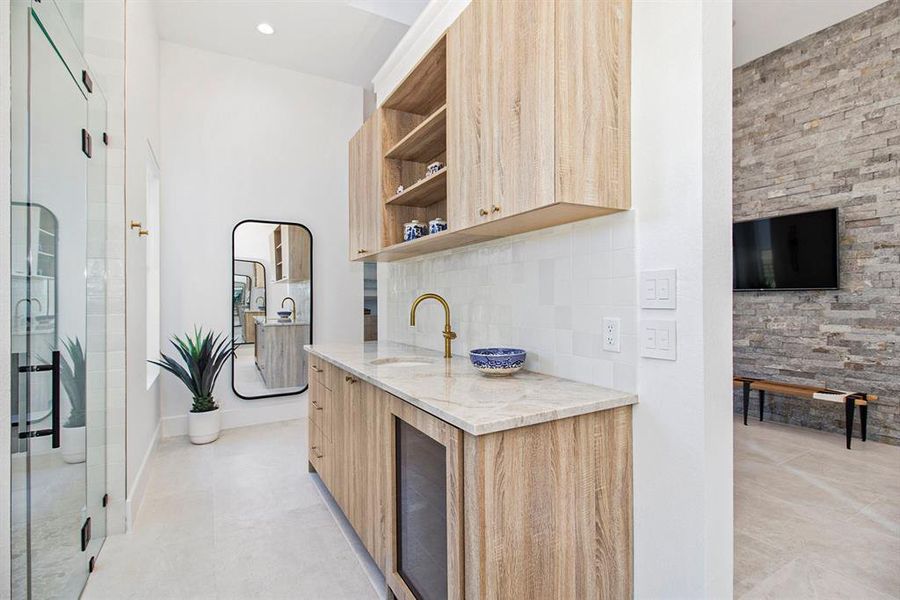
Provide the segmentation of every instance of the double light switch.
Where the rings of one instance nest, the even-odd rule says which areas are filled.
[[[642,320],[640,328],[641,344],[641,353],[642,357],[670,360],[676,360],[676,322],[672,320]]]
[[[641,308],[654,309],[676,309],[676,270],[672,270],[645,271],[640,274],[641,294]]]
[[[642,319],[640,325],[640,339],[641,357],[669,360],[676,360],[676,350],[677,344],[675,320],[651,319]],[[674,310],[676,306],[677,274],[675,269],[668,270],[645,271],[640,274],[640,306],[644,309],[661,309]]]

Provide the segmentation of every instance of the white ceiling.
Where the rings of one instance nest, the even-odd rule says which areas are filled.
[[[733,66],[739,66],[793,42],[844,20],[879,4],[885,0],[733,0]]]
[[[429,0],[157,0],[158,27],[161,39],[194,47],[271,64],[365,87]],[[270,23],[275,29],[275,35],[261,35],[255,28],[261,22]]]

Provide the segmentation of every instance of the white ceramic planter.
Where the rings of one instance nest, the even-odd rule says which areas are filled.
[[[60,446],[63,459],[66,463],[75,464],[84,462],[86,458],[86,427],[62,427],[60,433],[61,433]]]
[[[189,412],[188,417],[189,439],[194,444],[206,444],[214,441],[219,437],[221,428],[221,412],[218,408],[212,411],[196,413]]]

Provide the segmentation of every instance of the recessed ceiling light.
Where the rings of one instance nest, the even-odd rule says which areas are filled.
[[[265,35],[271,35],[275,33],[274,27],[267,23],[261,23],[257,25],[257,30],[261,33]]]

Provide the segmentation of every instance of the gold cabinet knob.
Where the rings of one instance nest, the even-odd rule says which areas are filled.
[[[315,409],[316,410],[323,410],[323,407],[318,404],[315,400],[312,400],[311,403]]]
[[[356,383],[357,380],[351,376],[347,375],[346,377],[345,375],[345,381],[352,384],[352,383]]]
[[[149,231],[145,229],[141,229],[137,232],[140,237],[149,236]]]
[[[482,216],[486,216],[489,214],[487,210],[483,208],[479,209],[479,215]]]
[[[324,454],[319,453],[318,449],[319,450],[317,446],[312,446],[311,449],[313,452],[314,457],[317,459],[323,458]]]
[[[130,225],[130,229],[140,229],[142,226],[141,222],[137,221],[131,220]]]
[[[496,205],[492,205],[491,208],[491,213],[495,213],[500,212],[501,209],[500,206]]]
[[[357,252],[357,254],[364,254],[368,251],[365,249],[358,249]]]

